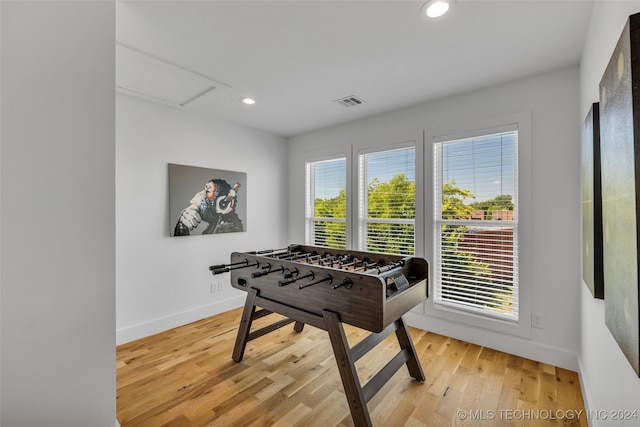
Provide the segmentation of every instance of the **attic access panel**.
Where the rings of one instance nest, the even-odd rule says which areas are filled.
[[[214,90],[219,87],[228,85],[157,56],[123,44],[117,43],[116,48],[116,89],[122,93],[173,106],[182,107]]]

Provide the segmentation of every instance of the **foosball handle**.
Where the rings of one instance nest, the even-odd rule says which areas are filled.
[[[271,264],[269,263],[267,263],[261,267],[261,271],[252,273],[251,276],[253,278],[261,277],[267,275],[271,270]]]
[[[225,273],[230,271],[235,270],[251,267],[258,267],[260,262],[256,261],[249,265],[247,260],[244,261],[246,262],[242,262],[231,264],[229,264],[221,268],[214,268],[209,270],[212,270],[212,274],[215,275]],[[248,265],[240,265],[246,263]]]
[[[228,272],[231,270],[227,267],[226,267],[222,266],[224,267],[215,268],[211,269],[213,275],[221,274],[227,272]]]

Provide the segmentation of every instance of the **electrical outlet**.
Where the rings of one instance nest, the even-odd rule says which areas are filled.
[[[223,291],[224,282],[220,281],[210,282],[210,293],[212,294],[216,294]]]
[[[532,316],[532,325],[534,328],[543,329],[543,314],[539,313],[533,313]]]

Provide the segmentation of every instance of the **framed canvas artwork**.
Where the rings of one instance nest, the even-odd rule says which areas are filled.
[[[583,242],[583,279],[593,296],[600,299],[604,298],[603,246],[602,239],[602,207],[601,190],[600,149],[599,103],[594,103],[584,121],[582,139],[582,210]]]
[[[170,221],[170,236],[183,236],[242,232],[246,230],[247,207],[246,198],[246,185],[247,177],[246,173],[174,164],[169,164],[169,199]]]
[[[640,13],[629,18],[607,66],[599,86],[600,100],[600,125],[602,194],[605,323],[636,373],[640,375],[640,324],[639,317],[638,242],[640,178],[640,60]]]

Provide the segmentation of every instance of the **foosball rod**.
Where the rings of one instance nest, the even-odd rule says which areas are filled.
[[[331,284],[333,280],[332,276],[328,274],[321,279],[314,282],[302,285],[299,285],[299,289],[303,289],[317,284],[327,282],[325,283]]]
[[[365,262],[362,266],[351,271],[355,272],[357,271],[361,271],[365,272],[367,270],[373,269],[370,267],[375,267],[375,266],[380,264],[382,262],[380,261],[376,261],[378,262],[369,263]]]
[[[334,256],[332,256],[328,257],[328,262],[329,262],[328,266],[332,268],[333,268],[334,264],[337,264],[339,269],[341,265],[344,257],[345,256],[336,255]]]
[[[365,262],[366,259],[365,257],[365,260],[361,260],[357,258],[354,257],[351,262],[344,264],[341,265],[340,268],[344,269],[351,266],[357,266],[357,264],[361,262]]]
[[[323,258],[322,256],[318,261],[318,265],[322,266],[326,266],[327,263],[331,261],[335,258],[334,255],[328,254],[323,254]]]
[[[313,280],[314,276],[314,275],[313,271],[309,271],[308,273],[302,276],[292,275],[292,276],[278,282],[278,286],[285,286],[294,283],[299,280],[306,278],[309,278]]]
[[[329,254],[324,253],[318,254],[316,251],[309,253],[302,253],[302,255],[297,257],[296,260],[299,259],[304,261],[308,263],[315,263],[325,259],[331,255]]]
[[[314,255],[312,254],[308,256],[304,261],[309,264],[312,264],[322,259],[323,255],[324,254],[318,254]]]
[[[317,265],[323,266],[327,266],[332,267],[336,262],[340,263],[340,256],[338,255],[334,255],[326,253],[323,253],[321,257],[317,260],[313,260],[315,264],[317,261]]]
[[[405,265],[405,260],[403,259],[398,261],[390,263],[389,264],[384,266],[371,269],[372,270],[377,270],[377,274],[381,274],[381,273],[390,271],[394,269],[399,268]]]
[[[261,251],[252,252],[252,254],[258,255],[269,256],[269,254],[271,254],[279,252],[289,252],[289,248],[287,247],[284,248],[276,249],[261,250]]]
[[[283,273],[285,269],[283,265],[280,265],[280,267],[276,269],[272,269],[270,268],[267,270],[263,270],[259,272],[253,272],[251,276],[252,278],[256,278],[268,275],[274,273],[278,272],[282,272]]]
[[[309,253],[303,252],[299,252],[299,254],[294,256],[290,258],[283,258],[282,260],[290,261],[295,262],[299,262],[304,261],[308,263],[312,257],[317,256],[321,256],[319,255],[314,255]]]
[[[279,254],[276,254],[272,256],[273,259],[282,260],[289,260],[296,257],[297,256],[304,255],[304,252],[298,251],[294,251],[296,252],[287,252]]]
[[[345,287],[348,289],[349,289],[353,286],[353,282],[350,278],[346,278],[342,280],[342,282],[333,286],[334,289],[337,289],[344,286]]]

